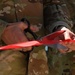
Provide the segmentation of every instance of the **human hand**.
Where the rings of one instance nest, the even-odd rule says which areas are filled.
[[[75,34],[67,28],[66,27],[62,27],[57,30],[65,30],[65,32],[61,35],[54,39],[61,40],[75,40]],[[58,50],[62,53],[70,52],[74,50],[75,50],[74,45],[75,47],[75,43],[70,41],[65,41],[67,42],[61,42],[59,43],[67,48],[65,50],[61,49]]]
[[[6,44],[12,44],[17,43],[24,42],[28,41],[29,37],[28,39],[26,35],[24,32],[25,29],[27,29],[28,25],[22,22],[18,22],[14,23],[9,23],[8,26],[7,26],[2,34],[1,38],[5,43]],[[23,49],[22,48],[18,49],[15,50],[18,50],[29,51],[33,48],[32,47],[28,47]],[[33,32],[34,27],[33,29],[31,29]],[[33,27],[32,25],[31,28]],[[36,29],[36,28],[35,27],[35,29]]]

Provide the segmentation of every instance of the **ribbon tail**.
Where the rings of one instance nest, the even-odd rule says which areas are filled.
[[[25,48],[23,47],[27,48],[25,47],[35,46],[39,46],[44,44],[38,41],[29,41],[31,42],[26,42],[14,44],[9,45],[0,47],[0,50],[4,50],[17,48]]]

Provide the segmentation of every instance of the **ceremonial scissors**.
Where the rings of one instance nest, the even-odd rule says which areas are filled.
[[[51,48],[53,44],[54,45],[60,42],[59,40],[55,40],[53,39],[64,33],[66,31],[57,31],[51,34],[49,34],[40,38],[39,40],[34,40],[26,42],[25,42],[14,44],[9,45],[0,47],[0,50],[4,50],[18,48],[23,48],[33,46],[42,46],[40,45],[51,46]],[[59,45],[59,46],[64,48],[64,46]]]

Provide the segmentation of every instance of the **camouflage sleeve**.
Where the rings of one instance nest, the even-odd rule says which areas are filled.
[[[1,35],[7,25],[7,22],[4,21],[0,19],[0,38],[1,36]]]
[[[70,21],[70,17],[68,13],[70,12],[68,10],[65,6],[64,8],[64,4],[57,4],[53,3],[53,4],[46,5],[44,9],[44,22],[46,23],[44,23],[46,27],[50,32],[51,34],[54,30],[55,32],[55,28],[56,29],[59,27],[63,26],[69,28],[71,31],[72,24],[73,26],[71,19]]]

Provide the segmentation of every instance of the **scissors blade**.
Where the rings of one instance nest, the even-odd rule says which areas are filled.
[[[53,33],[47,35],[41,38],[43,40],[47,39],[48,40],[52,40],[56,38],[58,36],[64,33],[66,31],[64,30],[60,31],[57,31]]]
[[[58,43],[56,44],[46,45],[55,49],[60,49],[64,50],[68,48],[67,47],[62,45]]]

